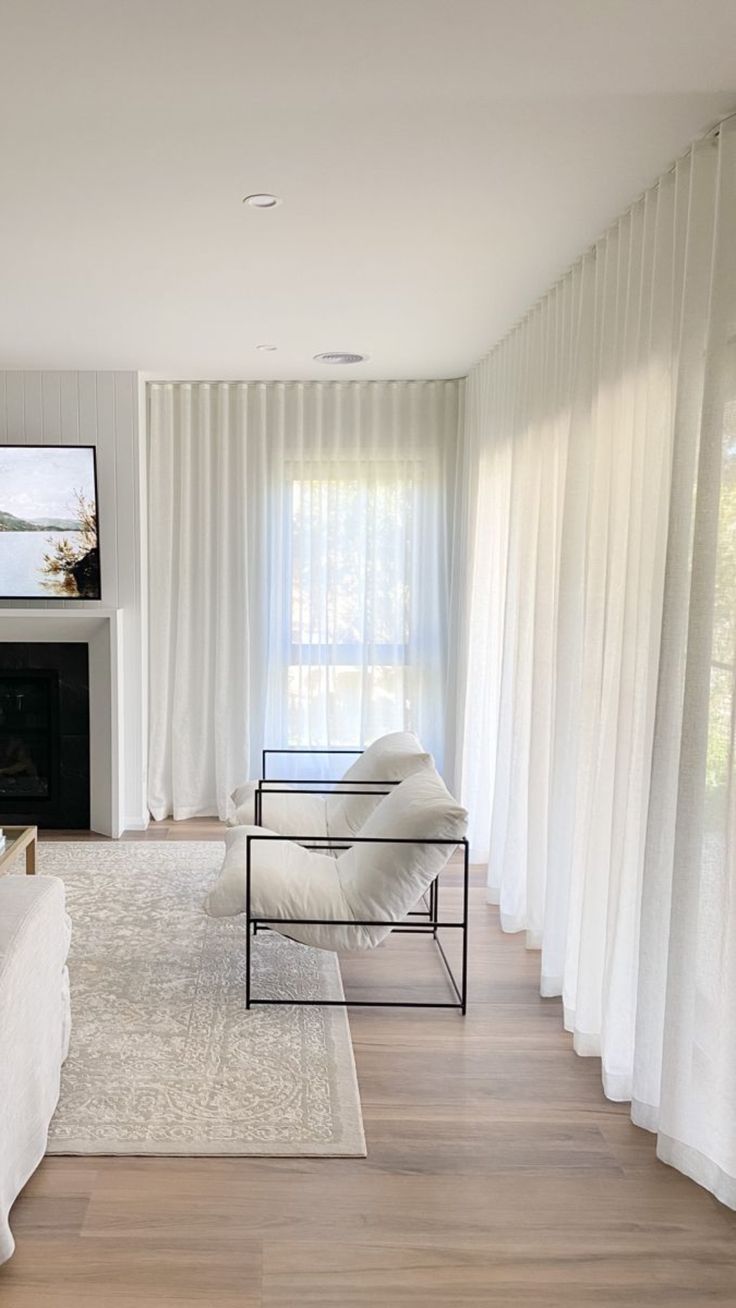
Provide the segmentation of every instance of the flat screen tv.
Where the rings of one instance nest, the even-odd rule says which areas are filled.
[[[101,584],[97,510],[96,460],[94,446],[28,445],[0,445],[0,599],[62,599],[101,600]]]

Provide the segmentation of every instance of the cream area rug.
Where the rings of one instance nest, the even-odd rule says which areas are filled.
[[[346,1010],[305,1006],[245,1008],[245,928],[243,918],[211,920],[202,909],[205,896],[219,869],[225,847],[218,842],[41,842],[38,871],[64,879],[73,932],[69,964],[72,1000],[72,1041],[63,1073],[60,1102],[49,1132],[49,1154],[106,1154],[360,1156],[365,1154],[361,1109]],[[296,944],[266,931],[253,940],[254,994],[342,998],[342,986],[336,955]]]

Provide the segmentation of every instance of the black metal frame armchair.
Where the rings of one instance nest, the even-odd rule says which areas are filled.
[[[469,868],[469,848],[467,839],[429,839],[355,836],[336,845],[334,841],[316,840],[310,836],[294,837],[249,833],[246,838],[246,1009],[256,1005],[309,1005],[431,1008],[456,1010],[465,1016],[467,1009]],[[408,918],[398,922],[394,919],[347,919],[287,918],[254,914],[252,903],[252,846],[257,841],[280,841],[291,839],[312,849],[333,852],[337,849],[346,849],[355,844],[425,845],[458,847],[463,850],[462,917],[458,920],[442,920],[439,913],[439,882],[441,873],[433,880],[426,901],[426,909],[413,909],[408,916],[422,918],[417,922],[409,922]],[[252,994],[251,939],[262,928],[285,927],[290,925],[336,926],[390,926],[394,931],[415,934],[430,934],[437,947],[456,999],[448,1002],[428,1002],[412,1000],[328,1000],[317,997],[300,999],[259,997]],[[461,931],[461,970],[459,983],[452,968],[438,933],[445,929]]]

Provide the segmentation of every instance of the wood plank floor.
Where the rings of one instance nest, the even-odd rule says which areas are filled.
[[[523,937],[501,934],[495,909],[485,905],[480,876],[473,890],[471,1010],[465,1020],[451,1013],[353,1009],[351,1017],[369,1151],[367,1160],[53,1158],[42,1163],[12,1213],[18,1252],[0,1273],[0,1308],[186,1308],[297,1308],[330,1304],[338,1308],[477,1305],[589,1306],[736,1305],[736,1216],[687,1179],[656,1161],[653,1137],[631,1126],[625,1106],[610,1103],[601,1095],[598,1060],[577,1058],[561,1025],[559,1001],[538,998],[538,956],[525,951]],[[392,987],[408,966],[418,988],[440,983],[431,942],[395,936],[387,949],[344,963],[345,984],[361,991],[377,976]],[[142,839],[218,838],[216,822],[158,823]]]

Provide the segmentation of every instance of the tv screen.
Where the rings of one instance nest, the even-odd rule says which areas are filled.
[[[101,599],[95,448],[91,446],[62,446],[0,445],[0,599]]]

